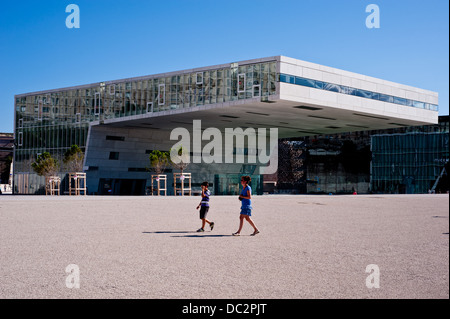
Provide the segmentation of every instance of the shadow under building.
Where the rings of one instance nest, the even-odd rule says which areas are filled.
[[[281,160],[277,178],[277,188],[266,187],[266,191],[275,193],[322,194],[382,193],[395,194],[444,193],[449,190],[448,182],[449,142],[449,116],[440,116],[438,124],[419,126],[402,126],[385,130],[374,130],[314,136],[283,140],[280,144],[280,154],[285,153],[289,161],[289,165]],[[285,171],[291,172],[295,170],[302,172],[296,180],[288,179]],[[296,170],[291,167],[290,163],[300,163]],[[293,154],[292,148],[297,148],[297,154]],[[291,151],[286,153],[287,148]]]

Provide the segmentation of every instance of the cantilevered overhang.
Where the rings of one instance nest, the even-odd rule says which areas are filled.
[[[150,130],[171,130],[177,127],[191,128],[193,120],[202,120],[202,128],[213,127],[221,129],[232,127],[278,128],[280,137],[292,137],[356,131],[373,130],[434,124],[438,123],[438,114],[437,110],[402,105],[304,86],[284,82],[280,80],[277,84],[276,95],[187,108],[176,106],[172,110],[112,119],[102,121],[101,124],[119,127],[138,128],[146,128]],[[418,101],[434,106],[438,104],[438,94],[434,92],[312,63],[282,56],[263,59],[277,61],[277,73],[329,83],[358,90],[365,90],[380,94]],[[93,125],[97,125],[101,122],[94,122]]]
[[[294,137],[357,131],[397,128],[405,126],[427,125],[437,123],[437,112],[426,110],[399,111],[397,106],[397,112],[382,110],[384,106],[382,102],[377,101],[366,107],[360,107],[344,104],[330,105],[333,103],[315,103],[308,97],[297,96],[292,98],[280,99],[280,95],[273,95],[264,101],[258,98],[230,102],[226,103],[201,106],[125,117],[93,122],[93,125],[105,125],[124,128],[144,128],[149,130],[168,131],[178,127],[192,128],[193,120],[201,120],[203,129],[214,127],[220,129],[240,127],[267,128],[278,128],[279,137]],[[304,88],[284,88],[290,84],[280,83],[280,92],[300,91]],[[353,99],[362,99],[357,97]],[[374,108],[376,105],[379,109]]]

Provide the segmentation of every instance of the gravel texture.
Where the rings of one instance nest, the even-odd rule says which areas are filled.
[[[262,233],[249,237],[253,230],[247,222],[239,238],[230,235],[238,229],[240,203],[236,196],[212,196],[210,209],[207,218],[215,222],[215,230],[202,233],[195,232],[201,225],[196,207],[201,197],[37,196],[0,195],[0,299],[57,298],[67,299],[80,298],[222,299],[367,298],[421,298],[449,299],[449,194],[433,195],[357,195],[342,196],[270,195],[253,197],[253,219]],[[66,266],[76,264],[80,271],[80,288],[68,288]],[[376,274],[366,272],[366,267],[372,264],[378,265],[380,288],[367,288],[367,278]]]

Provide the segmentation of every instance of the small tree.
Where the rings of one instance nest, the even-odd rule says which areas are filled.
[[[83,171],[83,167],[84,155],[82,151],[78,146],[79,145],[72,145],[71,148],[64,153],[63,163],[64,163],[66,169],[70,172],[81,172]]]
[[[189,154],[184,154],[182,145],[177,149],[171,149],[171,153],[170,160],[172,166],[180,170],[182,174],[189,164]]]
[[[159,175],[164,172],[165,169],[169,163],[169,156],[168,152],[162,152],[158,150],[155,150],[150,153],[149,157],[150,165],[150,169],[147,170],[153,169],[157,175]]]
[[[60,166],[57,160],[53,158],[52,157],[49,152],[45,152],[38,156],[37,160],[33,163],[31,164],[32,168],[39,176],[43,176],[47,178],[51,176],[54,176],[59,170]]]

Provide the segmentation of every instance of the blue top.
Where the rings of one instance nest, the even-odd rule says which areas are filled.
[[[251,203],[251,199],[245,199],[243,198],[241,202],[241,209],[243,208],[247,208],[251,209],[252,208]],[[248,184],[242,191],[240,195],[243,196],[247,196],[247,191],[249,191],[251,196],[252,190],[251,188]]]
[[[203,193],[202,197],[201,206],[204,206],[209,207],[209,197],[211,193],[209,190],[205,190]]]

